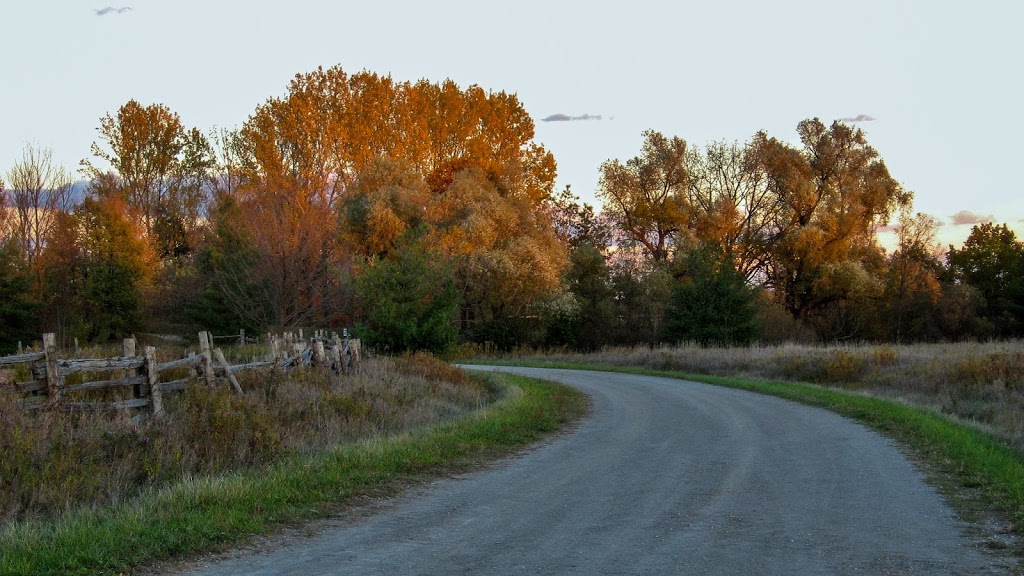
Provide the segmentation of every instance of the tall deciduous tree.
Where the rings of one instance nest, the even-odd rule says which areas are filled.
[[[108,163],[113,173],[87,159],[82,161],[82,172],[93,181],[92,192],[99,196],[117,196],[123,199],[131,213],[141,224],[147,237],[152,237],[154,246],[163,258],[173,258],[191,252],[194,248],[190,242],[202,216],[215,162],[212,149],[204,135],[196,129],[185,129],[178,115],[162,104],[142,105],[133,99],[118,109],[115,116],[107,115],[100,119],[99,135],[106,148],[95,142],[91,148],[94,158]]]
[[[892,178],[877,151],[868,144],[863,131],[837,122],[828,127],[817,119],[802,121],[797,127],[803,148],[795,148],[762,132],[754,137],[753,153],[766,179],[768,188],[781,205],[775,214],[769,241],[772,246],[771,262],[766,271],[768,286],[777,292],[792,315],[802,318],[815,309],[828,304],[841,292],[819,293],[816,289],[826,271],[853,270],[855,266],[843,264],[858,261],[866,257],[865,251],[877,251],[874,233],[876,225],[886,222],[894,210],[909,203],[911,196]]]
[[[337,67],[295,76],[285,96],[263,103],[231,142],[239,177],[231,192],[232,236],[247,238],[246,264],[251,273],[241,294],[258,287],[267,295],[259,309],[274,310],[272,323],[288,323],[309,315],[316,306],[339,302],[330,292],[341,289],[339,272],[352,254],[388,258],[402,234],[423,225],[436,250],[456,258],[462,292],[482,290],[483,283],[507,279],[503,309],[522,315],[524,295],[545,292],[556,286],[564,256],[540,210],[541,200],[549,194],[555,177],[552,156],[532,142],[534,124],[514,95],[488,92],[474,86],[461,90],[454,82],[409,84],[365,72],[350,76]],[[303,289],[325,294],[320,299],[304,296]],[[459,232],[463,224],[477,232]]]
[[[461,322],[464,333],[479,341],[490,341],[506,347],[514,346],[524,338],[531,317],[536,315],[533,307],[557,291],[566,262],[564,246],[558,241],[545,214],[537,209],[528,196],[503,194],[501,189],[479,168],[461,171],[444,192],[434,196],[426,211],[434,227],[428,238],[440,251],[454,259],[458,286],[462,293],[463,304]]]
[[[54,163],[51,150],[30,144],[25,146],[22,157],[9,171],[7,177],[12,207],[10,215],[10,226],[35,282],[34,289],[39,290],[41,283],[41,274],[38,263],[47,241],[55,225],[57,212],[65,212],[71,208],[73,179],[69,171]]]
[[[118,197],[97,198],[88,197],[74,212],[60,215],[51,245],[44,254],[44,268],[47,320],[57,326],[60,335],[65,341],[72,336],[80,336],[86,339],[104,341],[123,336],[142,328],[144,299],[151,282],[156,255],[143,237],[138,223],[128,218],[124,202]]]
[[[340,286],[334,257],[337,246],[336,218],[331,210],[303,200],[304,194],[292,188],[259,187],[242,187],[237,197],[224,197],[214,213],[215,224],[210,251],[204,258],[211,268],[214,282],[229,306],[239,316],[256,325],[281,329],[291,326],[312,324],[327,325],[338,301]]]
[[[1024,243],[1017,240],[1015,234],[1004,224],[996,226],[990,223],[973,226],[968,238],[960,249],[950,246],[947,258],[949,272],[953,279],[976,288],[985,300],[981,314],[994,324],[998,333],[1003,336],[1020,335],[1024,330]]]
[[[939,256],[940,250],[936,240],[937,221],[926,214],[919,213],[912,217],[909,212],[904,212],[900,217],[897,233],[897,248],[888,259],[886,272],[883,278],[885,289],[882,299],[885,331],[881,337],[896,341],[933,340],[942,336],[937,320],[938,310],[943,294],[940,280],[943,270]]]
[[[0,178],[0,241],[6,240],[9,235],[7,224],[9,216],[9,204],[8,193],[6,189],[6,185],[2,178]]]
[[[641,154],[623,163],[616,159],[602,163],[598,194],[603,203],[603,210],[626,236],[628,241],[642,245],[650,258],[656,261],[667,261],[671,255],[673,241],[686,229],[690,215],[690,208],[687,194],[690,178],[686,163],[687,146],[685,141],[678,137],[668,138],[657,131],[644,131],[644,142]]]
[[[430,222],[427,207],[431,200],[431,193],[423,176],[407,163],[379,156],[360,172],[353,185],[347,192],[340,209],[343,240],[349,248],[362,256],[384,258],[391,254],[404,234]]]
[[[752,145],[720,142],[714,142],[701,149],[692,148],[686,157],[689,176],[689,202],[692,212],[690,223],[694,236],[711,245],[721,247],[726,258],[732,262],[739,273],[748,280],[763,281],[770,257],[772,247],[768,241],[775,221],[782,206],[778,198],[769,187],[764,172],[758,169]]]

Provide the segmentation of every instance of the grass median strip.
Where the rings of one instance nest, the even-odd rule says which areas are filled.
[[[746,390],[779,397],[826,409],[861,422],[876,430],[909,446],[930,466],[955,478],[961,486],[980,489],[985,506],[1007,513],[1018,532],[1024,532],[1024,457],[1016,450],[981,431],[925,409],[886,399],[842,391],[805,383],[703,375],[635,367],[622,367],[603,364],[516,360],[512,361],[483,360],[479,362],[489,364],[604,371],[675,378]]]
[[[84,574],[118,574],[145,563],[179,556],[218,550],[256,534],[265,533],[277,525],[325,516],[351,496],[396,492],[408,480],[434,477],[470,468],[484,460],[508,454],[556,430],[584,413],[588,405],[584,395],[566,386],[506,375],[494,376],[508,389],[502,400],[467,417],[424,430],[342,446],[325,454],[288,457],[269,468],[181,482],[115,507],[70,512],[52,521],[16,523],[0,530],[0,575]]]

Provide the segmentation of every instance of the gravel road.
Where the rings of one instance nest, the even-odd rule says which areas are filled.
[[[961,534],[965,527],[892,442],[860,425],[826,411],[752,393],[662,378],[605,373],[516,368],[499,369],[570,383],[592,397],[595,411],[572,432],[483,471],[436,483],[365,518],[329,527],[316,536],[296,540],[267,553],[217,560],[192,573],[197,575],[416,574],[1003,574],[1006,566]]]

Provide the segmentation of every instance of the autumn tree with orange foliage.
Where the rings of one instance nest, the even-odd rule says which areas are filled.
[[[479,342],[491,342],[503,348],[510,348],[531,337],[528,332],[541,328],[530,324],[531,317],[536,315],[535,305],[554,295],[561,285],[561,273],[567,264],[565,246],[557,239],[547,215],[526,196],[503,195],[499,188],[481,168],[461,171],[444,192],[435,196],[427,210],[433,223],[431,243],[455,261],[456,283],[462,293],[463,301],[459,321],[465,336]]]
[[[402,236],[422,225],[428,225],[432,219],[428,207],[434,198],[423,176],[412,165],[385,157],[377,157],[364,168],[346,194],[340,209],[342,237],[344,245],[357,255],[369,258],[385,258],[391,255]]]
[[[42,258],[45,286],[44,317],[49,325],[55,327],[59,337],[66,343],[74,336],[89,341],[104,341],[125,336],[144,327],[145,298],[152,284],[153,272],[159,259],[145,238],[139,223],[127,217],[127,208],[123,200],[114,196],[103,198],[89,197],[71,213],[59,213],[50,244]]]
[[[238,160],[238,185],[220,201],[230,203],[235,237],[244,238],[249,251],[232,266],[222,258],[221,275],[225,295],[240,308],[251,305],[254,287],[260,286],[257,308],[274,311],[268,323],[282,327],[308,318],[327,323],[343,311],[330,308],[344,299],[344,277],[353,259],[388,258],[404,233],[422,227],[442,254],[455,260],[462,296],[480,293],[484,284],[497,290],[486,314],[480,298],[462,318],[466,327],[497,314],[525,315],[525,299],[556,289],[565,252],[553,237],[539,207],[554,187],[554,160],[547,151],[532,142],[534,123],[513,94],[486,92],[475,86],[462,90],[455,83],[399,82],[366,71],[351,75],[336,67],[295,76],[283,98],[272,98],[258,108],[232,140],[232,153]],[[245,291],[229,291],[227,284],[244,260],[249,280]]]

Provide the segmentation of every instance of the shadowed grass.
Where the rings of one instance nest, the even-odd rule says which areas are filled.
[[[832,389],[804,383],[704,375],[637,367],[621,367],[592,363],[512,359],[508,360],[484,360],[479,363],[515,366],[593,370],[669,377],[740,389],[775,396],[826,409],[861,422],[912,447],[919,456],[936,469],[952,476],[962,486],[980,489],[985,506],[1008,513],[1017,531],[1024,532],[1024,455],[987,433],[927,410],[892,400]]]
[[[187,554],[214,551],[254,534],[265,533],[276,525],[325,516],[346,499],[358,495],[396,492],[407,480],[426,478],[469,468],[484,460],[513,452],[581,415],[588,405],[584,396],[568,387],[510,376],[492,376],[507,392],[497,403],[451,422],[391,437],[350,444],[319,454],[290,456],[264,469],[182,481],[117,506],[68,513],[55,520],[12,524],[0,531],[0,573],[14,575],[75,574],[117,574],[145,563]]]

